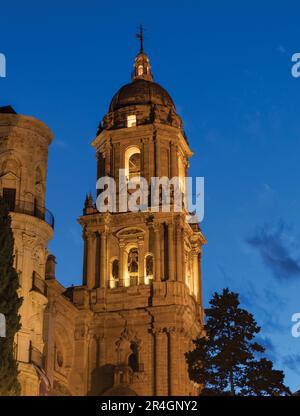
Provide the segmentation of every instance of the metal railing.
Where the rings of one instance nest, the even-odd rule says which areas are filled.
[[[31,202],[21,200],[18,200],[14,201],[10,201],[8,204],[8,209],[13,212],[20,213],[33,216],[38,218],[46,222],[53,228],[54,228],[54,222],[55,222],[53,214],[47,209],[44,207]]]

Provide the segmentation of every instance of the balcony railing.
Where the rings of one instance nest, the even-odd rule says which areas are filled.
[[[33,216],[38,218],[46,222],[53,228],[54,228],[54,222],[55,222],[53,214],[47,209],[34,203],[26,201],[18,200],[14,201],[9,201],[8,205],[8,209],[13,212],[20,213]]]

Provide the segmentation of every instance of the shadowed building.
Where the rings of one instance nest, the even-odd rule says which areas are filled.
[[[30,308],[22,307],[22,322],[26,323],[17,338],[18,356],[36,371],[37,377],[28,383],[22,378],[27,370],[20,365],[23,394],[29,394],[78,395],[197,395],[198,386],[189,381],[184,353],[192,348],[192,340],[202,333],[203,317],[201,286],[201,253],[205,240],[198,225],[187,223],[188,211],[152,212],[98,212],[91,195],[86,198],[83,214],[79,219],[84,242],[82,285],[66,289],[55,279],[55,258],[47,252],[47,242],[52,236],[52,227],[47,223],[44,208],[38,216],[35,207],[44,206],[47,148],[52,136],[45,126],[34,119],[13,114],[0,114],[0,175],[1,193],[10,201],[13,220],[13,230],[16,236],[17,269],[20,273],[21,292]],[[180,177],[183,191],[191,152],[174,104],[169,94],[153,80],[148,56],[144,52],[141,38],[141,49],[135,60],[132,81],[119,89],[112,99],[107,113],[99,125],[97,135],[92,144],[97,155],[97,179],[107,176],[115,179],[117,184],[116,192],[119,197],[119,169],[124,169],[127,180],[144,177],[150,183],[151,177]],[[28,200],[33,210],[18,213],[14,204],[13,188],[17,198]],[[44,359],[39,363],[30,364],[31,357],[24,352],[35,347]],[[32,239],[27,264],[24,258],[24,245],[31,235]],[[41,148],[40,154],[27,148],[27,144],[35,141]],[[42,282],[41,287],[35,288],[35,278]],[[30,309],[34,303],[37,311],[35,316]],[[34,323],[38,318],[40,326]]]

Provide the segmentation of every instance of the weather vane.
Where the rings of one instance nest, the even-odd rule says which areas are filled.
[[[144,36],[143,37],[144,28],[142,24],[139,27],[139,31],[136,35],[136,39],[137,37],[140,41],[140,53],[143,53],[144,52],[143,48],[143,44]]]

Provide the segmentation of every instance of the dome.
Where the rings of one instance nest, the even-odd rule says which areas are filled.
[[[151,80],[147,80],[142,78],[135,78],[132,82],[121,87],[119,91],[114,95],[110,104],[109,111],[112,112],[121,108],[132,105],[139,105],[152,104],[164,106],[175,110],[175,106],[172,99],[168,93],[163,87],[156,83]]]
[[[176,110],[174,103],[168,92],[158,83],[154,82],[149,59],[143,49],[142,34],[140,31],[139,38],[141,43],[140,48],[140,52],[136,55],[131,76],[131,82],[121,87],[113,97],[110,103],[108,112],[104,116],[99,124],[97,136],[104,130],[108,130],[121,129],[127,127],[140,126],[148,124],[159,123],[171,126],[182,130],[182,121]],[[132,116],[132,120],[128,119]]]

